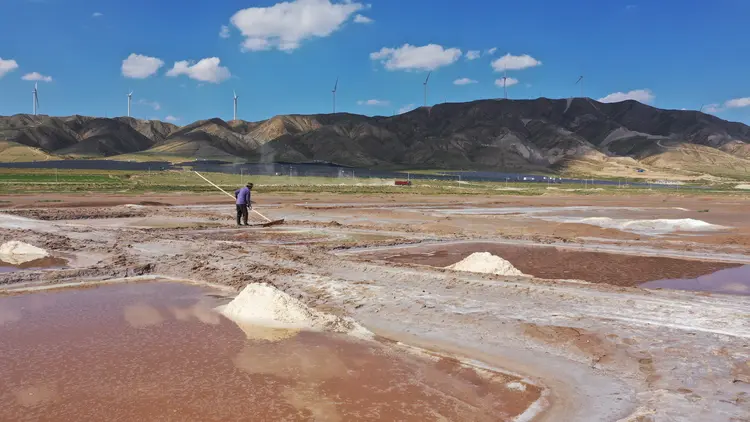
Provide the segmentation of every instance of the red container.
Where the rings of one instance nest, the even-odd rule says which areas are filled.
[[[411,181],[405,180],[396,180],[395,183],[396,186],[409,186],[411,185]]]

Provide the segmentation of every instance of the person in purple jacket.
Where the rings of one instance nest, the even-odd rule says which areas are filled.
[[[240,189],[236,190],[234,194],[236,198],[237,225],[240,226],[242,221],[246,227],[248,224],[248,212],[252,206],[251,195],[251,191],[253,187],[253,183],[246,183],[248,184]]]

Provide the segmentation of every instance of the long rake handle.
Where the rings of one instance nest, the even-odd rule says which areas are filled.
[[[194,173],[207,182],[228,196],[234,199],[236,199],[233,195],[229,193],[196,171],[194,171]],[[272,220],[268,218],[254,209],[250,210],[260,216],[268,222],[272,222]]]

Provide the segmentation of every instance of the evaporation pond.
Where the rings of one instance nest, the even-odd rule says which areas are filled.
[[[22,270],[58,269],[63,268],[67,265],[67,261],[65,259],[52,257],[46,257],[19,264],[8,263],[0,260],[0,273],[5,273]]]
[[[191,285],[163,282],[145,282],[0,296],[0,421],[163,420],[167,421],[286,420],[314,421],[385,420],[508,420],[524,412],[540,395],[540,389],[511,376],[468,368],[451,359],[418,356],[381,342],[356,340],[342,335],[298,332],[239,326],[212,310],[221,300],[212,289]]]
[[[699,291],[728,294],[745,295],[750,295],[750,264],[738,267],[725,269],[709,274],[695,278],[675,279],[666,279],[653,281],[642,284],[641,287],[655,289],[660,288]]]
[[[447,242],[440,244],[414,246],[384,249],[376,252],[364,252],[359,256],[393,262],[427,265],[437,267],[446,267],[460,261],[475,252],[489,252],[506,260],[523,273],[542,278],[553,279],[572,279],[623,286],[636,286],[649,281],[667,279],[690,279],[734,267],[741,267],[738,264],[659,257],[654,257],[591,251],[574,248],[547,246],[526,246],[487,242]]]

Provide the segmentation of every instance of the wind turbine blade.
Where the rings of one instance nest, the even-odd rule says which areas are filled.
[[[338,91],[337,90],[337,89],[339,78],[337,77],[333,91],[334,92]]]
[[[431,71],[430,71],[427,76],[424,84],[427,84],[431,75]]]

